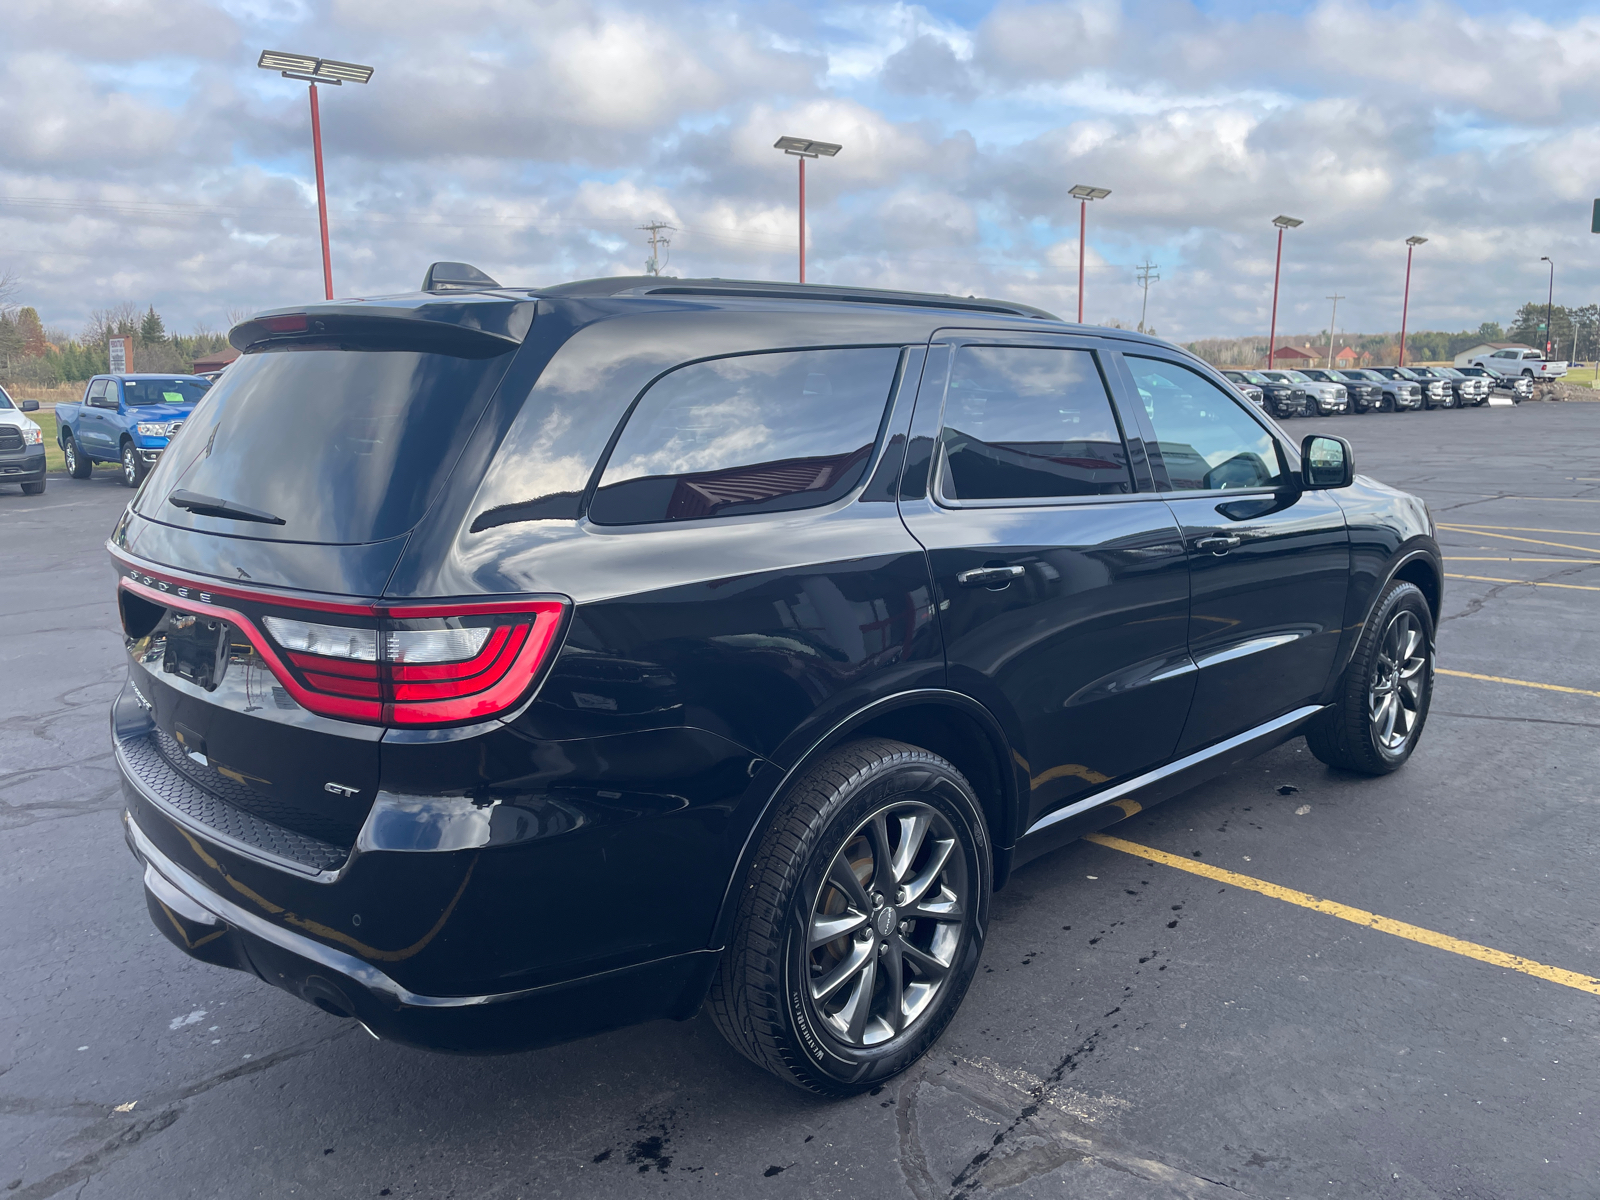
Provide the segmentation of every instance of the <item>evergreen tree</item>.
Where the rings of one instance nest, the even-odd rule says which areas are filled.
[[[140,322],[138,334],[139,338],[143,343],[151,345],[166,341],[166,333],[163,320],[151,304]]]

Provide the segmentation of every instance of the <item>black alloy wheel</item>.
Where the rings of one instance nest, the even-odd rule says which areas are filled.
[[[1371,775],[1388,774],[1404,764],[1417,745],[1430,708],[1434,669],[1433,620],[1425,598],[1417,586],[1404,580],[1390,583],[1371,614],[1339,686],[1337,700],[1307,727],[1306,741],[1316,757],[1329,765]]]
[[[66,433],[63,443],[63,452],[66,468],[71,477],[77,479],[86,479],[90,477],[92,470],[92,462],[87,457],[80,454],[72,434]]]
[[[131,441],[125,441],[122,446],[121,462],[123,483],[129,488],[138,488],[147,472],[142,457]]]
[[[730,938],[710,993],[710,1010],[721,1033],[746,1057],[799,1087],[830,1097],[866,1091],[915,1063],[940,1036],[965,995],[981,955],[992,876],[991,850],[979,802],[957,768],[926,750],[883,738],[846,744],[808,770],[779,802],[750,869]]]

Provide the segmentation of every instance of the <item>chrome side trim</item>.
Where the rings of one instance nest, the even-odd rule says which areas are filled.
[[[1189,769],[1210,759],[1230,752],[1256,739],[1269,736],[1317,714],[1324,706],[1308,705],[1129,780],[1045,815],[1033,824],[1023,836],[1030,836],[1063,820],[1110,802]]]
[[[209,926],[215,926],[221,923],[218,917],[168,881],[154,866],[146,861],[143,881],[145,887],[160,901],[179,915],[193,923]]]

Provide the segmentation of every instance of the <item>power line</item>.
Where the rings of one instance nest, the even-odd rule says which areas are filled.
[[[662,269],[666,264],[660,257],[662,250],[670,247],[671,239],[666,236],[666,231],[674,231],[676,227],[662,221],[653,221],[636,228],[648,233],[651,249],[651,253],[645,264],[646,273],[656,276],[660,276]]]
[[[1143,288],[1143,298],[1140,321],[1138,327],[1138,332],[1142,333],[1146,332],[1146,317],[1147,313],[1149,284],[1154,281],[1159,281],[1161,277],[1153,272],[1159,269],[1159,264],[1154,264],[1147,259],[1144,263],[1140,264],[1137,269],[1137,280]]]
[[[1338,294],[1325,297],[1333,301],[1333,306],[1329,329],[1329,343],[1327,369],[1332,369],[1333,359],[1333,347],[1335,335],[1337,304],[1340,299],[1347,298]]]

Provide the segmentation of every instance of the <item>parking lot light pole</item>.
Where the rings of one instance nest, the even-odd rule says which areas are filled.
[[[1412,257],[1415,247],[1424,243],[1429,239],[1419,236],[1406,238],[1408,249],[1402,311],[1399,352],[1397,365],[1403,368],[1405,356],[1405,342],[1409,296],[1409,284],[1412,262]]]
[[[1540,260],[1549,263],[1549,291],[1547,295],[1547,307],[1545,327],[1546,337],[1544,356],[1548,360],[1550,356],[1553,331],[1551,322],[1552,318],[1553,294],[1553,279],[1554,267],[1553,260],[1546,256],[1541,256]]]
[[[1086,209],[1088,201],[1106,198],[1111,194],[1110,189],[1101,188],[1088,185],[1076,185],[1069,190],[1069,195],[1080,200],[1080,236],[1077,307],[1077,323],[1083,324],[1086,239]]]
[[[320,119],[317,83],[340,86],[345,82],[366,84],[374,72],[373,67],[284,52],[263,51],[258,60],[258,68],[278,71],[283,77],[308,82],[311,123],[325,290],[326,299],[332,300],[333,290],[326,198],[320,130]]]
[[[798,242],[799,282],[804,283],[806,279],[805,232],[805,163],[808,158],[816,159],[820,156],[834,157],[841,151],[842,145],[783,135],[774,143],[774,147],[782,150],[785,154],[797,157],[799,169],[799,237]]]
[[[1302,226],[1303,220],[1281,215],[1273,219],[1273,224],[1278,228],[1277,249],[1269,331],[1269,339],[1267,361],[1267,368],[1271,369],[1274,364],[1276,317],[1281,269],[1281,260],[1284,230]]]

